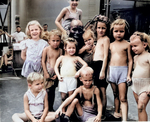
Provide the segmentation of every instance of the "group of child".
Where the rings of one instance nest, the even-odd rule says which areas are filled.
[[[63,38],[63,48],[59,48],[61,43],[62,34],[67,35],[68,31],[60,24],[60,20],[64,18],[63,24],[68,24],[68,18],[78,19],[81,18],[82,12],[76,8],[78,4],[78,0],[70,0],[70,6],[63,9],[56,19],[55,23],[62,32],[62,33],[58,29],[51,30],[48,36],[48,43],[42,39],[42,28],[38,21],[32,21],[27,24],[26,33],[28,35],[28,39],[21,42],[21,58],[25,61],[22,70],[22,76],[27,77],[28,89],[24,96],[24,105],[25,113],[21,114],[14,114],[12,118],[14,122],[20,122],[30,120],[37,122],[52,121],[61,115],[62,121],[69,121],[69,118],[75,109],[76,108],[77,117],[82,121],[93,121],[98,122],[105,118],[106,107],[107,103],[106,90],[109,82],[113,91],[114,97],[115,111],[113,116],[116,118],[122,117],[122,121],[127,121],[128,113],[127,90],[128,89],[127,85],[130,84],[132,79],[132,88],[138,107],[138,111],[139,121],[147,121],[148,119],[146,111],[146,106],[150,98],[150,55],[149,53],[150,39],[147,34],[140,32],[135,32],[130,38],[130,42],[126,41],[125,38],[128,34],[129,30],[127,21],[123,19],[118,19],[113,22],[110,28],[110,22],[107,17],[100,15],[96,17],[94,29],[88,29],[83,33],[81,33],[85,44],[78,50],[80,42],[75,38],[67,37]],[[62,103],[56,112],[47,112],[52,111],[55,93],[55,88],[59,79],[59,92],[61,93]],[[83,28],[81,26],[76,26],[76,30],[71,23],[69,29],[73,36],[74,37],[79,34],[79,30],[83,32]],[[68,14],[78,15],[79,18],[72,17]],[[109,31],[113,38],[110,44]],[[82,81],[82,85],[77,86],[78,81]],[[131,50],[135,53],[134,59],[132,57]],[[134,69],[132,75],[132,67]],[[79,21],[77,19],[74,23]],[[133,66],[133,59],[135,64]],[[96,46],[94,43],[96,40]]]

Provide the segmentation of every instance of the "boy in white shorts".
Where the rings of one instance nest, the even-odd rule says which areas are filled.
[[[69,97],[71,95],[76,88],[77,86],[77,79],[75,79],[79,77],[80,70],[85,67],[87,66],[86,62],[79,57],[80,56],[75,56],[76,51],[77,41],[75,39],[71,38],[67,38],[64,42],[64,45],[65,55],[60,56],[57,60],[55,66],[55,72],[59,80],[59,92],[61,92],[62,101],[64,101],[66,97],[67,93],[68,93]],[[82,66],[77,72],[76,70],[76,66],[77,64],[81,64]],[[60,74],[59,71],[59,66],[61,63],[60,70]]]

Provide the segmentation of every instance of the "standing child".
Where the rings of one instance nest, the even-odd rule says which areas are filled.
[[[122,102],[121,103],[122,119],[123,121],[127,121],[128,111],[127,92],[127,82],[131,81],[131,76],[130,78],[132,67],[132,59],[130,46],[129,42],[128,42],[124,39],[128,33],[128,28],[126,20],[122,19],[118,19],[114,21],[111,26],[111,31],[113,36],[115,40],[114,42],[110,44],[110,50],[111,54],[109,68],[108,80],[111,84],[114,96],[115,110],[114,117],[117,118],[121,117],[120,112],[119,114],[120,107],[120,103],[118,102]]]
[[[76,89],[72,95],[66,99],[58,109],[56,112],[57,115],[62,114],[63,117],[62,110],[62,109],[68,105],[70,105],[69,106],[64,116],[64,120],[70,119],[69,118],[73,112],[73,111],[76,106],[77,110],[77,114],[78,113],[77,117],[83,122],[99,122],[101,121],[102,109],[102,105],[101,100],[99,95],[100,93],[99,89],[96,86],[92,85],[93,81],[93,69],[89,67],[85,67],[85,68],[81,70],[80,76],[80,81],[82,81],[83,85]]]
[[[47,94],[45,90],[43,89],[44,85],[44,80],[42,74],[36,73],[37,72],[33,72],[29,74],[27,78],[28,88],[29,88],[28,90],[24,95],[24,109],[25,113],[15,113],[12,117],[13,121],[16,122],[25,122],[29,120],[31,120],[33,122],[47,122],[51,121],[55,119],[55,112],[49,112],[48,114],[48,107]]]
[[[22,68],[22,72],[21,74],[25,77],[26,77],[32,72],[40,72],[42,68],[41,60],[42,56],[42,52],[44,48],[48,45],[48,43],[42,39],[41,38],[41,37],[43,30],[39,22],[35,20],[31,21],[27,24],[26,29],[26,35],[27,35],[29,39],[25,40],[21,42],[20,49],[22,50],[21,53],[21,58],[25,61]]]
[[[109,19],[107,17],[100,15],[98,16],[97,16],[95,29],[96,31],[97,43],[95,49],[95,51],[93,57],[93,62],[94,76],[95,78],[94,83],[100,90],[102,95],[101,96],[103,106],[102,119],[105,119],[106,106],[107,102],[106,94],[106,90],[108,83],[106,81],[106,72],[108,60],[108,54],[110,42],[110,40],[107,35],[108,35],[110,24]]]
[[[45,83],[45,87],[48,94],[49,110],[50,111],[54,110],[53,109],[53,106],[55,94],[55,89],[57,86],[58,81],[56,80],[58,80],[54,70],[55,63],[57,59],[61,54],[62,56],[62,49],[59,48],[59,46],[61,42],[61,32],[59,30],[53,29],[54,30],[50,31],[49,36],[49,41],[48,41],[50,45],[44,48],[42,56],[42,65],[44,73]]]
[[[77,86],[77,79],[75,79],[79,77],[80,70],[83,68],[87,66],[86,62],[83,61],[79,56],[75,56],[76,51],[77,41],[75,39],[71,38],[67,38],[64,42],[64,45],[65,55],[60,56],[57,60],[55,66],[55,72],[59,80],[59,92],[61,92],[62,101],[64,101],[66,97],[67,92],[69,95],[70,96],[76,88]],[[76,66],[77,62],[81,63],[83,65],[82,68],[80,68],[77,72],[76,70]],[[61,63],[60,72],[59,74],[59,66]]]
[[[68,0],[68,1],[70,4],[70,6],[63,8],[57,17],[55,21],[56,26],[61,30],[63,35],[65,35],[68,33],[65,31],[68,31],[70,26],[71,21],[72,19],[76,19],[81,20],[82,12],[82,10],[77,8],[79,1],[80,0]],[[61,21],[62,19],[62,23]]]
[[[150,47],[150,38],[146,33],[136,32],[130,37],[130,43],[132,47],[133,52],[137,55],[134,56],[134,69],[132,77],[132,83],[133,83],[131,88],[132,88],[135,99],[138,105],[138,117],[139,121],[148,121],[147,113],[146,111],[146,107],[150,99],[150,55],[149,51]]]
[[[83,37],[85,45],[83,46],[84,47],[79,50],[79,54],[80,54],[82,59],[88,64],[88,66],[92,67],[93,57],[93,55],[95,47],[94,43],[95,37],[94,32],[89,29],[87,30],[83,33]]]

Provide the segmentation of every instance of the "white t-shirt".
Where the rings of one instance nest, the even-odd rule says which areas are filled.
[[[16,42],[24,40],[24,39],[26,36],[24,32],[18,32],[20,33],[16,32],[12,34],[11,34],[14,38],[16,41]]]

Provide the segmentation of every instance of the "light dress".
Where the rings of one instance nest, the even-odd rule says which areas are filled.
[[[26,59],[23,65],[21,75],[25,77],[26,77],[32,72],[40,72],[42,68],[41,61],[43,49],[47,46],[48,46],[48,44],[45,40],[41,39],[37,41],[35,41],[31,39],[29,39],[22,41],[20,44],[20,48],[21,50],[25,50],[26,52]]]
[[[69,30],[70,24],[72,19],[80,20],[79,19],[81,18],[82,14],[82,10],[77,8],[76,9],[76,13],[72,13],[69,6],[68,8],[67,6],[67,10],[68,10],[64,17],[62,21],[62,26],[65,30]]]

